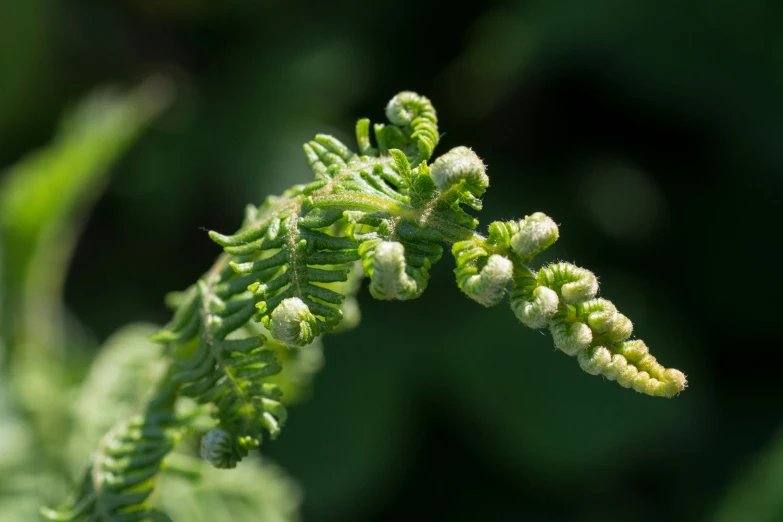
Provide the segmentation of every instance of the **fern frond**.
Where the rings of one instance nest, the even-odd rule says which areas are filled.
[[[119,424],[105,436],[91,467],[85,474],[78,493],[58,509],[42,509],[41,514],[45,519],[59,522],[86,521],[166,521],[170,520],[165,514],[148,506],[146,502],[152,492],[155,478],[160,470],[163,458],[174,446],[177,435],[163,426],[158,419],[153,420],[140,417]]]
[[[169,299],[177,306],[173,319],[154,339],[167,345],[174,360],[172,382],[179,387],[176,394],[193,398],[211,411],[217,425],[202,438],[202,456],[216,467],[230,468],[261,444],[263,431],[276,438],[286,418],[280,389],[271,379],[282,370],[277,355],[281,345],[297,350],[339,327],[357,286],[351,274],[359,265],[370,280],[370,294],[377,299],[406,300],[420,297],[426,289],[430,268],[441,259],[444,247],[450,247],[456,262],[457,284],[466,295],[484,306],[497,305],[508,293],[513,313],[530,328],[549,328],[557,348],[575,358],[587,373],[601,375],[622,385],[652,396],[672,397],[686,388],[685,376],[677,370],[663,368],[640,340],[630,340],[633,325],[610,301],[598,297],[598,280],[591,271],[563,261],[535,269],[529,264],[560,237],[554,220],[539,212],[517,221],[491,223],[486,237],[475,230],[479,222],[465,209],[480,210],[489,181],[483,161],[468,147],[457,147],[428,164],[439,138],[435,111],[427,98],[405,91],[392,99],[386,109],[389,124],[374,125],[376,146],[371,143],[369,119],[357,122],[357,151],[330,136],[321,135],[304,145],[305,160],[316,176],[312,183],[292,187],[280,196],[268,198],[260,207],[248,206],[242,227],[231,236],[210,231],[209,236],[225,250],[216,263],[195,285]],[[273,339],[268,347],[266,337],[250,326],[251,318],[260,323]],[[131,441],[129,452],[137,444],[147,447],[142,439]],[[148,459],[146,466],[157,466],[155,459]]]
[[[358,153],[333,138],[320,135],[304,147],[306,159],[316,176],[316,182],[295,187],[278,198],[270,199],[235,235],[227,236],[213,232],[209,235],[230,255],[241,257],[229,263],[238,277],[253,277],[248,289],[259,300],[257,316],[270,331],[273,339],[298,347],[335,328],[342,318],[338,306],[343,297],[339,292],[325,288],[325,284],[346,280],[355,260],[360,258],[373,298],[403,300],[418,298],[426,289],[430,267],[442,257],[443,244],[452,244],[458,284],[465,294],[485,306],[494,306],[509,292],[513,311],[525,325],[535,328],[550,327],[557,348],[580,359],[583,368],[650,395],[673,396],[686,386],[683,374],[628,357],[622,343],[631,335],[632,323],[604,299],[595,299],[599,286],[593,272],[569,263],[553,263],[536,271],[527,264],[557,240],[560,232],[554,221],[543,213],[535,213],[518,222],[492,223],[487,238],[473,231],[477,222],[464,208],[481,209],[481,196],[490,184],[483,161],[470,149],[458,146],[427,165],[429,144],[437,142],[435,115],[426,99],[410,93],[400,93],[386,109],[391,125],[375,125],[378,148],[371,147],[368,122],[362,119],[357,126]],[[414,142],[420,155],[412,153]]]
[[[393,125],[375,124],[375,135],[382,155],[393,149],[401,149],[411,161],[417,164],[430,158],[439,141],[436,112],[430,100],[413,92],[407,91],[398,94],[391,99],[386,108],[386,116]],[[360,147],[368,141],[359,136]]]
[[[168,363],[161,346],[151,343],[146,339],[159,328],[151,324],[131,324],[124,327],[107,339],[92,364],[77,394],[73,397],[71,407],[72,428],[66,450],[72,472],[80,472],[85,460],[94,450],[96,444],[119,420],[133,417],[145,409],[145,405],[154,397],[156,386],[166,375]]]
[[[245,290],[251,280],[245,276],[237,275],[228,264],[228,256],[223,256],[215,268],[184,294],[182,303],[172,322],[156,336],[156,340],[169,342],[188,353],[175,361],[173,380],[181,384],[180,394],[194,399],[201,404],[214,404],[218,426],[202,440],[202,452],[215,467],[230,468],[262,443],[264,429],[273,437],[277,436],[286,419],[286,409],[280,401],[281,392],[277,385],[263,380],[280,372],[276,350],[264,348],[264,337],[260,335],[241,338],[228,338],[244,326],[256,312],[257,297]]]
[[[158,391],[149,404],[145,413],[117,423],[101,440],[92,462],[84,474],[78,489],[65,503],[55,509],[43,508],[40,512],[44,519],[59,522],[146,522],[171,521],[165,514],[150,506],[148,501],[166,456],[174,447],[183,435],[183,424],[176,416],[174,410],[178,386],[167,375],[161,382]]]
[[[277,340],[292,345],[306,344],[317,335],[331,331],[342,318],[336,306],[343,297],[337,292],[325,291],[320,284],[346,279],[353,259],[361,258],[365,274],[370,278],[370,294],[377,299],[407,300],[419,297],[426,288],[430,267],[441,258],[444,244],[452,244],[458,284],[465,294],[485,306],[494,306],[509,292],[513,311],[525,325],[534,328],[550,327],[557,348],[580,359],[583,368],[650,395],[673,396],[685,387],[684,375],[675,370],[668,370],[626,357],[622,343],[630,336],[633,324],[606,299],[595,299],[599,284],[593,272],[569,263],[559,262],[534,270],[527,265],[560,237],[555,221],[539,211],[517,222],[492,223],[487,238],[473,231],[478,221],[463,208],[481,209],[480,198],[490,184],[483,161],[468,147],[456,147],[427,165],[431,144],[437,143],[437,121],[427,99],[406,91],[394,98],[386,109],[391,125],[375,125],[378,148],[371,147],[368,133],[369,122],[362,120],[357,126],[358,154],[333,138],[320,136],[305,146],[305,155],[318,181],[295,188],[266,207],[265,212],[232,236],[210,234],[231,255],[251,256],[255,259],[231,264],[238,275],[258,275],[249,289],[260,298],[258,315]],[[415,142],[420,155],[412,153]]]

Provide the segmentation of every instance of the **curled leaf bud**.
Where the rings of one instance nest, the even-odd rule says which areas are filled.
[[[436,186],[443,191],[461,182],[465,182],[465,187],[476,197],[481,196],[489,185],[489,181],[484,163],[470,148],[459,146],[442,155],[431,166],[431,176]]]
[[[511,244],[511,239],[520,229],[520,221],[508,221],[504,222],[496,221],[490,224],[488,228],[489,240],[492,244],[496,244],[504,246],[508,248]]]
[[[220,429],[213,429],[206,434],[201,440],[200,453],[202,457],[214,467],[224,469],[236,467],[237,459],[231,434],[224,430]]]
[[[540,270],[537,277],[540,284],[547,286],[559,292],[567,304],[575,304],[594,298],[598,290],[598,283],[594,274],[588,270],[569,263],[560,262],[552,264]]]
[[[612,359],[612,355],[606,347],[601,346],[597,346],[592,348],[585,350],[578,354],[578,361],[581,368],[586,372],[592,375],[599,375],[608,367]]]
[[[544,286],[537,286],[527,298],[522,294],[518,295],[512,294],[511,303],[512,310],[518,319],[527,327],[537,329],[546,327],[554,315],[557,311],[559,300],[556,292]]]
[[[391,99],[386,108],[386,114],[389,121],[398,127],[385,127],[379,133],[376,126],[376,136],[379,140],[379,144],[386,144],[381,148],[398,148],[399,142],[393,146],[392,142],[397,140],[406,133],[417,142],[419,153],[418,161],[430,158],[439,141],[439,136],[436,111],[429,99],[414,92],[405,91],[398,94]]]
[[[621,386],[652,396],[672,398],[686,388],[687,382],[684,374],[678,370],[665,368],[657,362],[655,358],[649,354],[645,343],[639,339],[616,344],[611,349],[601,346],[590,348],[579,355],[579,363],[583,370],[594,375],[600,374],[609,379],[617,381]]]
[[[616,315],[615,320],[610,331],[607,334],[610,341],[615,342],[623,341],[629,338],[633,331],[633,325],[630,319],[624,315],[618,312]]]
[[[606,333],[612,329],[617,318],[617,311],[612,302],[602,298],[596,298],[577,305],[577,316],[588,324],[595,333]]]
[[[658,362],[656,358],[650,354],[647,346],[642,340],[638,339],[617,343],[612,348],[613,352],[620,354],[636,367],[649,373],[651,377],[661,381],[665,380],[666,368]]]
[[[573,356],[579,355],[588,348],[593,339],[593,335],[589,326],[582,322],[567,317],[557,313],[553,318],[550,324],[550,330],[556,347],[568,355]]]
[[[457,267],[458,284],[465,294],[482,305],[489,307],[495,305],[501,301],[512,280],[513,272],[513,263],[508,259],[499,255],[491,255],[486,264],[479,272],[475,267]],[[459,273],[465,273],[461,278]],[[469,275],[472,271],[473,275]]]
[[[390,300],[396,299],[401,300],[411,299],[419,296],[423,290],[414,278],[409,275],[406,270],[405,250],[403,245],[398,242],[382,241],[375,246],[373,250],[367,253],[366,262],[369,266],[368,274],[371,279],[370,289],[371,295],[377,299]]]
[[[663,397],[671,398],[683,391],[687,386],[687,380],[685,374],[678,370],[672,368],[667,370],[663,373],[667,384],[662,391]]]
[[[269,330],[273,338],[289,346],[300,347],[310,344],[317,335],[318,328],[316,320],[305,303],[297,297],[283,299],[271,314]]]
[[[538,212],[526,217],[520,223],[520,230],[511,237],[511,246],[515,253],[521,257],[523,262],[529,261],[552,245],[559,238],[559,231],[557,225],[551,218],[540,212]]]
[[[385,110],[386,115],[389,121],[394,124],[400,126],[410,125],[419,112],[424,112],[424,110],[431,107],[431,102],[425,97],[411,91],[403,91],[394,96],[388,103]]]
[[[639,339],[616,344],[614,348],[616,352],[621,354],[629,361],[642,368],[649,370],[659,366],[655,358],[649,354],[648,346],[643,341]]]

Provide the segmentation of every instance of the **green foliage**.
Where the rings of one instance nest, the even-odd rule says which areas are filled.
[[[6,172],[0,190],[0,228],[3,232],[3,241],[9,254],[6,271],[8,281],[14,282],[37,276],[25,274],[25,270],[44,269],[38,267],[39,262],[29,259],[34,255],[46,257],[47,271],[51,273],[61,273],[49,264],[52,258],[66,260],[70,258],[69,240],[73,233],[72,229],[78,222],[73,216],[82,217],[85,208],[99,194],[107,176],[107,169],[136,139],[140,133],[160,111],[171,102],[172,86],[166,81],[158,78],[149,80],[133,91],[127,94],[108,89],[94,93],[68,113],[62,120],[52,143],[43,149],[29,155]]]
[[[663,368],[648,352],[642,340],[629,340],[633,326],[609,301],[597,297],[598,283],[592,272],[569,263],[552,263],[536,271],[527,264],[560,237],[556,223],[539,212],[518,221],[492,223],[487,237],[475,231],[478,222],[463,206],[478,210],[489,181],[484,164],[472,150],[459,146],[428,164],[438,140],[437,121],[430,101],[412,92],[402,92],[392,99],[386,110],[390,125],[374,125],[377,148],[371,145],[368,120],[359,120],[356,131],[359,153],[331,136],[320,135],[303,147],[306,158],[317,179],[309,184],[294,186],[278,197],[269,197],[260,207],[248,206],[243,226],[233,236],[210,232],[210,237],[225,249],[213,267],[192,286],[168,299],[176,307],[172,321],[152,338],[165,345],[169,368],[163,373],[143,414],[117,424],[102,440],[80,488],[61,508],[41,511],[49,520],[169,520],[149,499],[166,456],[189,431],[201,436],[201,457],[217,468],[233,468],[263,441],[264,432],[276,438],[287,419],[280,386],[270,379],[282,371],[276,344],[303,350],[321,335],[335,331],[352,311],[342,307],[359,287],[350,275],[360,263],[374,298],[388,300],[416,299],[426,290],[430,268],[442,258],[444,244],[453,246],[458,287],[469,297],[487,307],[496,305],[510,292],[512,310],[523,323],[534,328],[550,327],[557,348],[578,359],[583,369],[652,396],[672,397],[685,388],[685,376],[677,370]],[[198,404],[188,411],[177,405],[190,399]],[[264,326],[263,334],[253,330],[251,319]]]
[[[158,508],[170,516],[172,520],[208,522],[215,520],[278,522],[294,522],[299,520],[298,513],[302,495],[298,488],[281,469],[267,462],[256,459],[248,459],[229,472],[215,472],[211,465],[202,460],[179,453],[169,460],[170,467],[161,475],[156,502]]]
[[[72,499],[67,500],[63,507],[57,510],[42,509],[42,515],[49,520],[65,521],[83,518],[90,520],[169,520],[167,516],[145,504],[155,485],[155,479],[161,468],[163,459],[173,448],[182,431],[173,414],[174,389],[167,389],[159,394],[150,404],[143,416],[134,417],[119,423],[102,438],[93,459]]]
[[[63,490],[62,476],[67,473],[60,450],[62,446],[62,428],[69,421],[68,365],[63,348],[68,343],[61,301],[61,294],[67,266],[82,219],[104,184],[111,166],[170,101],[171,89],[165,81],[151,80],[126,93],[107,89],[94,93],[78,104],[64,117],[52,143],[29,155],[5,171],[0,190],[0,250],[6,255],[0,270],[0,308],[4,313],[0,318],[3,336],[0,340],[0,367],[9,386],[0,389],[0,406],[3,410],[3,432],[0,436],[0,471],[14,479],[0,482],[0,520],[29,520],[43,497]],[[108,426],[100,426],[100,435]]]
[[[150,79],[128,93],[108,88],[91,94],[69,111],[62,120],[52,143],[30,154],[6,170],[0,189],[0,247],[5,253],[0,282],[3,315],[0,319],[5,347],[0,353],[7,370],[10,395],[27,420],[31,438],[37,443],[41,460],[49,460],[56,470],[61,459],[58,429],[67,421],[68,397],[62,393],[69,368],[64,349],[69,340],[61,297],[67,267],[82,221],[107,179],[110,167],[171,100],[172,86],[163,79]]]
[[[3,290],[4,314],[0,318],[8,350],[11,383],[19,401],[26,410],[34,412],[39,432],[53,448],[58,446],[51,438],[67,407],[57,385],[46,380],[61,380],[64,362],[65,315],[61,305],[61,296],[67,269],[83,220],[108,179],[109,167],[127,150],[140,134],[171,101],[173,93],[171,84],[162,78],[152,78],[127,93],[107,88],[93,93],[70,110],[63,118],[50,145],[28,155],[7,170],[0,188],[0,243],[6,254],[5,265],[0,275],[0,286]]]
[[[204,472],[205,462],[195,458],[186,444],[177,444],[190,434],[202,435],[212,428],[212,423],[198,406],[184,398],[174,401],[179,386],[170,375],[165,375],[167,359],[160,346],[145,340],[157,330],[151,325],[128,325],[109,339],[94,362],[73,404],[73,427],[68,446],[68,456],[72,464],[81,467],[86,458],[92,460],[73,496],[57,510],[42,510],[46,519],[57,520],[91,519],[98,520],[167,520],[161,510],[179,520],[198,520],[192,511],[199,511],[199,517],[212,517],[227,510],[236,514],[235,520],[291,521],[297,518],[299,492],[286,476],[271,465],[254,463],[242,467],[234,478]],[[150,499],[154,486],[159,494]],[[155,389],[156,382],[167,389]],[[142,415],[134,414],[146,408]],[[128,417],[115,423],[116,418]]]
[[[85,460],[89,459],[98,442],[119,420],[128,419],[143,411],[154,395],[156,385],[164,375],[167,366],[165,356],[160,346],[145,340],[157,330],[156,325],[135,323],[127,325],[106,340],[97,356],[92,362],[77,393],[71,398],[70,413],[74,423],[69,439],[67,452],[69,469],[79,473]]]
[[[82,371],[81,350],[68,351],[66,347],[83,348],[84,339],[66,322],[60,293],[81,222],[106,181],[110,167],[171,101],[172,89],[167,80],[152,79],[127,92],[105,89],[87,97],[66,115],[52,143],[26,157],[6,171],[0,190],[0,253],[5,254],[0,265],[0,310],[6,312],[0,342],[0,370],[4,371],[0,393],[0,521],[31,520],[41,503],[62,496],[75,468],[81,477],[71,499],[59,510],[42,510],[47,519],[64,520],[83,517],[99,520],[169,519],[145,502],[154,485],[177,496],[209,518],[227,508],[243,520],[291,521],[296,519],[300,495],[290,480],[268,464],[252,466],[239,475],[252,481],[264,480],[269,491],[260,495],[247,486],[228,489],[229,481],[217,479],[199,480],[201,463],[190,465],[186,473],[179,469],[192,452],[185,443],[173,454],[174,445],[186,435],[210,425],[202,410],[175,395],[179,386],[171,377],[170,359],[160,347],[145,340],[159,328],[148,325],[129,325],[108,340],[80,387],[73,384]],[[291,355],[292,373],[280,382],[296,393],[319,367],[319,345],[306,356]],[[184,480],[191,484],[199,483],[184,494],[180,486]],[[85,459],[92,462],[86,471],[82,470]]]
[[[584,378],[575,361],[556,352],[549,331],[523,329],[500,307],[477,306],[454,288],[449,258],[433,269],[424,298],[402,304],[362,297],[363,325],[358,331],[322,339],[329,348],[326,370],[315,380],[317,393],[291,409],[284,435],[262,449],[294,474],[307,492],[303,506],[307,520],[365,520],[415,507],[435,519],[502,519],[623,520],[632,509],[639,520],[703,520],[747,461],[770,436],[778,397],[773,363],[738,368],[737,346],[754,346],[758,362],[777,353],[776,292],[767,285],[744,285],[745,306],[734,306],[726,321],[725,257],[726,237],[742,238],[744,263],[775,258],[774,224],[781,185],[782,4],[771,2],[582,2],[571,0],[474,3],[445,23],[438,5],[400,1],[388,10],[364,2],[349,9],[319,9],[313,18],[283,2],[181,0],[176,2],[61,2],[29,0],[3,3],[0,67],[0,165],[7,166],[54,135],[58,113],[102,80],[134,78],[151,67],[175,74],[179,90],[175,109],[107,171],[114,179],[78,238],[66,280],[65,338],[47,332],[52,324],[40,311],[31,315],[30,331],[54,341],[44,345],[51,364],[18,374],[27,346],[11,340],[14,363],[5,364],[0,382],[7,400],[0,423],[3,462],[33,455],[35,461],[3,473],[0,521],[32,520],[34,510],[7,515],[9,504],[53,502],[65,497],[61,482],[29,480],[56,466],[58,454],[70,463],[70,425],[59,411],[73,403],[92,356],[121,324],[138,319],[164,321],[159,296],[193,282],[217,254],[198,226],[233,233],[241,206],[310,179],[299,148],[319,131],[333,135],[353,148],[350,124],[366,114],[384,122],[382,110],[401,78],[436,104],[442,132],[434,158],[459,144],[470,145],[487,163],[492,185],[483,198],[481,233],[492,220],[520,219],[538,209],[554,217],[564,238],[537,258],[535,268],[561,259],[589,268],[599,277],[602,292],[627,316],[660,362],[686,370],[693,385],[675,401],[660,401],[622,392],[602,378]],[[294,390],[283,381],[293,365],[286,357],[311,351],[276,344],[283,370],[274,377],[288,405]],[[428,46],[399,36],[412,20],[426,24]],[[19,390],[33,396],[39,413],[31,414],[20,402]],[[170,498],[160,479],[155,504],[178,520],[160,501]],[[589,451],[573,442],[574,425],[589,438]],[[22,319],[18,300],[3,307],[7,318]],[[447,502],[426,486],[435,482],[457,502]],[[42,258],[53,275],[64,256]],[[132,412],[117,412],[111,423],[144,409],[135,404]],[[762,226],[727,217],[740,213]],[[83,443],[92,451],[99,437]]]

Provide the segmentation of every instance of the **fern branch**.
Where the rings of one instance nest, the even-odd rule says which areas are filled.
[[[174,360],[172,380],[179,393],[211,407],[217,426],[202,438],[202,456],[216,467],[230,468],[261,444],[263,431],[276,438],[286,418],[279,387],[269,379],[282,370],[275,349],[266,347],[265,335],[248,335],[250,319],[260,322],[275,342],[297,349],[336,329],[345,318],[343,303],[357,289],[349,274],[359,265],[370,280],[370,294],[377,299],[402,300],[418,298],[426,290],[430,268],[442,258],[444,247],[450,248],[455,258],[457,284],[466,295],[484,306],[496,306],[508,294],[513,313],[529,328],[550,328],[556,348],[576,358],[583,369],[650,396],[673,397],[687,386],[684,374],[660,365],[641,340],[630,340],[633,325],[610,301],[597,297],[598,282],[593,272],[569,263],[554,263],[535,270],[530,263],[560,237],[557,225],[543,213],[534,213],[522,220],[491,223],[485,236],[476,231],[478,220],[465,209],[478,210],[489,181],[483,161],[469,148],[457,147],[428,164],[439,138],[436,113],[428,99],[407,91],[394,97],[385,110],[390,123],[373,126],[377,146],[372,146],[369,120],[360,120],[356,127],[358,152],[330,136],[320,135],[303,146],[305,157],[316,178],[311,184],[293,186],[279,197],[270,197],[260,207],[248,206],[243,226],[232,236],[210,231],[210,237],[225,249],[213,267],[195,285],[178,295],[174,318],[154,339],[167,345]]]
[[[73,522],[83,520],[98,522],[114,522],[118,521],[137,522],[149,521],[153,522],[170,521],[167,516],[149,505],[148,500],[153,490],[156,478],[163,465],[163,460],[182,437],[186,423],[175,415],[174,409],[179,386],[169,372],[161,379],[157,390],[143,414],[117,423],[101,440],[92,462],[85,472],[78,489],[68,500],[56,509],[42,508],[41,513],[44,519],[59,522]]]

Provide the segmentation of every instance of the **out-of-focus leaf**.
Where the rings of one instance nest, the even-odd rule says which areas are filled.
[[[226,521],[239,522],[295,522],[299,520],[299,507],[302,497],[300,489],[282,469],[265,460],[247,459],[231,470],[217,470],[204,461],[176,453],[171,460],[172,466],[162,475],[155,498],[156,507],[168,514],[174,521],[201,522]],[[200,479],[194,481],[188,475],[199,475]]]
[[[768,446],[764,448],[745,471],[739,474],[722,497],[712,518],[711,522],[729,522],[742,521],[765,522],[777,522],[783,519],[783,431],[779,431]]]
[[[142,411],[155,389],[155,385],[165,372],[166,362],[162,357],[162,347],[147,340],[160,328],[150,324],[137,323],[126,326],[110,337],[102,347],[76,395],[72,400],[73,429],[66,455],[73,466],[74,473],[80,471],[101,438],[113,425]]]
[[[30,154],[6,170],[0,189],[0,229],[7,256],[4,278],[11,291],[19,291],[13,287],[30,278],[41,281],[34,284],[42,290],[59,290],[85,207],[94,201],[107,177],[109,167],[130,145],[155,116],[170,102],[173,87],[165,80],[154,77],[126,95],[112,90],[99,91],[88,97],[64,117],[54,139],[48,146]]]
[[[139,134],[171,100],[172,86],[162,78],[153,78],[127,93],[104,89],[89,96],[64,117],[55,136],[49,145],[28,155],[6,171],[0,187],[0,242],[6,258],[0,275],[4,316],[0,317],[1,333],[7,348],[7,370],[12,396],[31,421],[33,436],[41,445],[38,455],[43,461],[58,462],[59,441],[68,410],[68,397],[65,393],[63,348],[67,343],[62,302],[62,290],[68,265],[86,212],[106,181],[109,167],[133,142]]]

